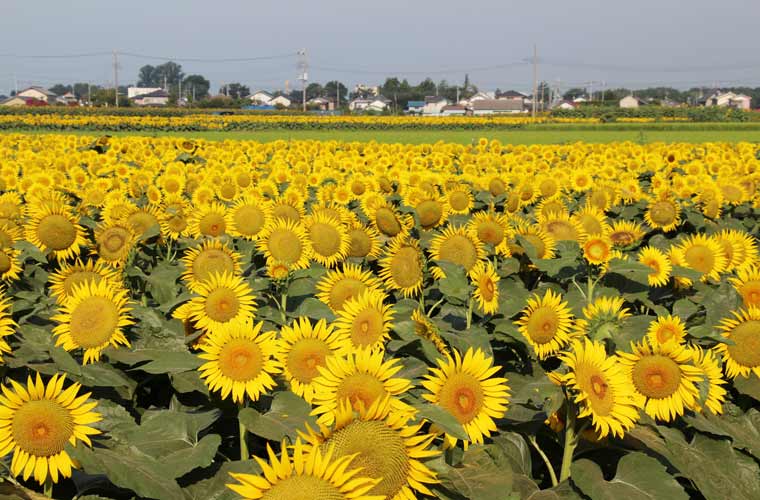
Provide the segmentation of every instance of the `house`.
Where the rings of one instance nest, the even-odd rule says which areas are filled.
[[[500,99],[488,100],[484,99],[473,102],[471,106],[474,115],[507,114],[523,113],[523,105],[521,101],[509,99]]]
[[[363,99],[361,98],[352,100],[349,104],[349,110],[354,111],[382,112],[387,108],[391,101],[383,96],[371,97],[373,98]]]
[[[62,96],[58,98],[58,103],[63,105],[70,106],[74,106],[79,104],[79,101],[75,95],[71,92],[67,92]]]
[[[425,96],[424,106],[422,112],[423,115],[433,115],[435,116],[440,115],[442,108],[446,106],[451,104],[449,100],[444,97],[440,96]]]
[[[440,116],[463,116],[467,114],[468,110],[466,106],[461,104],[454,104],[452,105],[447,105],[441,108]]]
[[[266,104],[277,107],[282,108],[286,108],[291,107],[292,103],[290,99],[283,95],[278,95],[269,100]]]
[[[629,109],[633,108],[637,108],[641,105],[645,104],[641,99],[637,98],[632,95],[628,95],[619,100],[619,107],[622,108]]]
[[[127,98],[132,99],[139,96],[152,93],[163,89],[160,87],[127,87]]]
[[[407,113],[412,114],[422,114],[425,105],[425,101],[408,101],[406,109]]]
[[[496,99],[503,100],[515,100],[522,101],[529,97],[529,96],[521,92],[512,90],[509,90],[504,92],[498,92],[495,96]]]
[[[58,96],[54,93],[48,90],[41,87],[36,86],[32,86],[21,91],[17,93],[17,97],[30,98],[44,102],[49,105],[56,104]]]
[[[554,107],[553,109],[568,110],[572,110],[577,108],[578,104],[572,101],[567,100],[563,100],[555,106]]]
[[[249,99],[253,105],[266,105],[270,103],[274,96],[268,92],[260,90],[248,96],[248,100]]]
[[[380,92],[379,86],[373,86],[362,84],[356,84],[354,90],[354,94],[360,96],[367,96],[363,98],[369,99],[373,97],[378,97]]]
[[[681,103],[678,102],[667,98],[660,100],[660,106],[664,107],[673,108],[680,107]]]
[[[307,101],[307,107],[311,109],[316,109],[322,111],[331,111],[335,109],[335,103],[332,99],[321,97],[316,97]]]
[[[733,92],[716,92],[705,100],[705,107],[719,106],[724,107],[728,107],[745,110],[749,110],[751,107],[751,97],[741,94],[737,94]]]
[[[6,99],[1,102],[0,101],[0,105],[5,106],[11,107],[30,106],[44,106],[48,104],[44,101],[29,97],[24,97],[16,95]]]
[[[489,92],[479,91],[473,95],[465,101],[468,105],[475,101],[480,100],[492,100],[496,98],[495,93]]]
[[[152,92],[145,94],[141,94],[131,99],[132,102],[137,106],[164,106],[168,105],[169,97],[169,93],[161,88]]]

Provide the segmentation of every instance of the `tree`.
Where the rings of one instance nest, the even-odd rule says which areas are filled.
[[[571,88],[563,94],[563,99],[572,101],[573,100],[580,97],[585,97],[587,93],[584,88]]]
[[[189,99],[200,100],[208,96],[211,82],[201,75],[193,74],[185,77],[182,84],[185,95],[189,97]]]
[[[72,91],[78,99],[87,99],[90,94],[100,88],[99,86],[86,83],[82,82],[79,82],[72,85]]]
[[[138,76],[137,87],[154,87],[158,86],[157,76],[155,67],[151,65],[144,65],[139,69]]]
[[[177,85],[185,77],[181,65],[171,61],[155,67],[155,78],[157,81],[155,86],[163,87],[165,85],[168,87]]]
[[[67,93],[72,91],[72,85],[56,84],[48,89],[49,91],[54,93],[59,96],[61,96]]]
[[[340,96],[340,103],[336,103],[339,107],[343,103],[347,102],[348,98],[348,90],[346,86],[340,82],[334,80],[326,83],[323,88],[324,92],[324,96],[328,98],[335,99],[338,97],[338,89]]]
[[[309,84],[306,88],[306,99],[309,100],[318,97],[324,97],[324,90],[321,84],[314,82]]]
[[[241,99],[250,94],[250,89],[246,86],[242,84],[238,83],[231,83],[226,85],[219,91],[234,99]]]

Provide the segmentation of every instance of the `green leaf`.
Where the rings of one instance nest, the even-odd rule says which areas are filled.
[[[448,434],[458,439],[464,440],[468,440],[469,437],[462,425],[456,419],[453,415],[444,409],[437,405],[431,404],[427,402],[421,402],[421,404],[415,406],[419,411],[417,416],[427,419],[441,428]]]
[[[203,437],[201,440],[187,448],[162,456],[161,459],[171,477],[180,477],[199,467],[205,467],[211,464],[221,443],[221,437],[216,434],[210,434]]]
[[[572,480],[584,493],[593,500],[617,500],[623,498],[630,500],[658,500],[663,499],[676,500],[689,498],[674,477],[667,473],[666,468],[655,459],[639,452],[633,452],[623,456],[618,464],[615,477],[610,481],[605,481],[600,467],[591,460],[583,459],[575,461],[571,466]]]
[[[145,412],[140,425],[128,432],[125,436],[125,440],[143,453],[158,459],[162,459],[178,452],[188,452],[197,445],[199,433],[218,419],[221,413],[219,409],[205,412],[188,412],[171,409],[169,410],[152,410]]]
[[[630,349],[631,342],[639,342],[645,337],[650,323],[655,319],[651,316],[633,316],[625,319],[620,329],[616,331],[612,338],[617,349],[628,352]]]
[[[174,373],[170,375],[173,387],[180,393],[189,393],[195,391],[208,395],[208,388],[200,377],[200,373],[196,370],[192,370],[186,372],[178,373]]]
[[[50,355],[52,360],[61,371],[77,376],[82,376],[82,367],[69,353],[60,347],[50,347]]]
[[[629,280],[644,286],[648,288],[648,276],[652,271],[650,267],[635,261],[629,261],[615,258],[610,261],[607,274],[617,274],[622,276]]]
[[[735,388],[741,393],[753,398],[758,401],[760,401],[760,377],[751,374],[750,377],[737,377],[733,382]]]
[[[177,281],[182,273],[182,268],[177,265],[172,265],[164,260],[154,267],[147,279],[147,289],[155,301],[159,304],[164,304],[174,299],[177,294]]]
[[[700,280],[702,276],[702,273],[693,269],[681,266],[672,266],[672,270],[671,272],[672,276],[680,278],[686,278],[692,281],[692,282],[696,282]]]
[[[543,371],[531,376],[509,373],[509,384],[512,390],[511,403],[527,405],[542,409],[548,414],[554,413],[560,407],[564,398],[561,388],[551,382]],[[506,415],[509,416],[509,410]]]
[[[441,483],[443,487],[468,499],[479,500],[505,500],[510,498],[509,494],[512,490],[513,480],[513,475],[511,470],[497,466],[486,450],[482,447],[472,447],[464,452],[462,460],[458,465],[453,467],[448,465],[441,458],[427,463],[438,472]]]
[[[446,277],[438,280],[438,287],[442,294],[448,299],[453,299],[459,303],[466,303],[470,297],[471,287],[466,275],[465,269],[460,265],[445,261],[435,261],[444,273]]]
[[[738,407],[727,405],[726,413],[720,416],[716,416],[710,413],[685,416],[685,420],[698,430],[718,436],[731,437],[734,448],[744,450],[760,459],[760,412],[751,407],[746,414],[742,414]]]
[[[509,464],[513,471],[530,477],[532,472],[532,463],[530,446],[521,434],[514,432],[503,432],[499,434],[492,436],[493,446],[499,449]]]
[[[240,411],[238,417],[249,432],[262,437],[266,439],[279,442],[286,436],[292,439],[296,439],[298,430],[303,430],[307,423],[313,427],[315,423],[315,418],[310,416],[311,407],[306,401],[289,391],[283,391],[275,395],[269,411],[262,414],[251,408],[245,408]]]
[[[334,320],[335,316],[331,309],[325,304],[317,299],[310,297],[308,297],[299,305],[294,313],[291,316],[298,317],[304,316],[316,320],[324,319],[330,322]]]
[[[287,291],[289,297],[296,297],[306,295],[312,295],[316,294],[315,280],[311,278],[302,278],[293,280],[289,285]]]
[[[673,315],[678,316],[685,322],[693,315],[697,313],[698,307],[694,303],[687,299],[679,299],[673,306]]]
[[[19,258],[21,262],[25,262],[28,257],[40,264],[47,264],[48,260],[45,254],[33,244],[26,241],[22,240],[14,243],[13,247],[21,252]]]
[[[188,351],[182,352],[172,352],[170,351],[161,353],[153,360],[147,363],[132,369],[135,370],[140,370],[151,374],[178,373],[196,369],[202,365],[204,361],[194,354]]]
[[[243,473],[256,475],[260,473],[261,469],[255,461],[251,460],[244,461],[230,461],[224,462],[218,471],[213,477],[202,480],[187,487],[184,490],[187,500],[239,500],[239,495],[225,485],[236,482],[228,475],[231,473]]]
[[[522,281],[516,277],[510,277],[499,281],[499,305],[498,312],[506,318],[511,318],[520,312],[525,306],[531,294],[525,287]]]

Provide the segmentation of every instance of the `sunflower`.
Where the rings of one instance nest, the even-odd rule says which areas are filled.
[[[458,214],[469,214],[474,205],[474,201],[471,191],[467,185],[461,184],[457,184],[456,186],[446,191],[446,202],[451,213]]]
[[[364,224],[355,219],[348,227],[347,232],[350,241],[349,245],[348,256],[358,258],[375,258],[381,254],[381,247],[379,234],[375,228]]]
[[[189,247],[181,261],[186,268],[181,277],[191,291],[196,291],[200,283],[208,280],[213,273],[219,274],[228,273],[232,275],[239,275],[241,256],[219,240],[208,240],[195,247]]]
[[[624,433],[634,427],[639,417],[639,411],[634,402],[634,394],[629,382],[623,373],[615,357],[608,357],[603,343],[584,339],[573,340],[571,351],[560,354],[561,360],[566,363],[570,370],[561,380],[572,392],[574,401],[582,407],[578,417],[590,417],[595,430],[601,438],[610,434],[623,438]]]
[[[0,300],[0,362],[4,362],[2,357],[4,353],[10,353],[11,349],[5,338],[13,334],[17,325],[11,316],[12,303],[11,299],[3,296]]]
[[[462,266],[468,274],[478,262],[485,257],[485,250],[477,237],[470,231],[463,227],[457,227],[449,226],[433,238],[430,243],[430,250],[431,258],[437,261],[445,261]],[[440,279],[445,278],[445,274],[441,268],[437,266],[433,266],[432,273],[435,279]]]
[[[137,241],[137,237],[131,228],[127,225],[116,223],[100,223],[95,231],[94,238],[94,251],[102,261],[116,267],[120,267],[126,264],[130,252]]]
[[[346,356],[330,356],[325,359],[325,366],[319,366],[319,375],[313,379],[314,396],[311,403],[314,407],[311,414],[318,417],[317,423],[328,426],[334,422],[339,405],[347,401],[357,412],[361,407],[368,408],[376,401],[391,395],[391,408],[396,411],[414,414],[416,410],[396,398],[412,388],[411,380],[393,377],[403,367],[398,359],[383,360],[385,352],[359,348]]]
[[[444,199],[436,196],[425,196],[422,200],[415,204],[414,207],[420,226],[424,229],[431,229],[439,226],[443,224],[448,220],[449,212],[449,207]]]
[[[333,449],[335,457],[356,456],[351,465],[370,477],[383,479],[367,493],[389,500],[416,500],[418,494],[433,495],[426,485],[438,483],[436,474],[424,464],[423,460],[439,455],[440,451],[427,449],[435,438],[434,434],[420,434],[422,422],[410,425],[411,415],[392,410],[391,397],[374,401],[369,407],[361,407],[356,414],[349,402],[343,401],[336,412],[335,423],[332,428],[322,428],[318,433],[307,427],[307,433],[301,434],[310,444],[324,452]]]
[[[155,226],[160,226],[160,223],[157,209],[151,205],[141,208],[134,207],[127,215],[124,220],[125,223],[130,226],[135,233],[140,239],[144,238],[145,233]]]
[[[479,261],[470,272],[469,276],[473,286],[474,286],[473,297],[481,311],[486,314],[494,314],[498,311],[499,303],[499,277],[490,261]]]
[[[229,223],[228,233],[233,236],[240,237],[250,240],[256,240],[259,234],[269,221],[271,217],[271,202],[248,194],[245,194],[237,199],[229,211]]]
[[[403,237],[392,239],[386,250],[386,256],[380,260],[381,269],[379,275],[380,279],[384,280],[386,287],[392,290],[399,290],[404,297],[413,297],[422,290],[424,274],[424,260],[417,240],[413,238]]]
[[[163,211],[159,216],[159,222],[162,235],[168,239],[176,240],[182,237],[187,237],[191,234],[187,215],[189,211],[188,203],[179,195],[169,195],[164,201],[164,206]]]
[[[680,222],[680,217],[681,209],[679,204],[671,199],[666,198],[657,200],[649,204],[645,213],[644,218],[647,224],[654,228],[658,228],[667,233],[675,229]]]
[[[540,216],[538,222],[539,227],[556,241],[583,241],[585,235],[582,225],[566,213],[551,212],[546,216]]]
[[[760,308],[750,307],[739,311],[732,311],[732,316],[723,319],[718,327],[722,332],[723,337],[731,340],[732,344],[720,343],[713,348],[718,352],[724,357],[726,374],[729,378],[733,379],[739,376],[748,377],[753,373],[760,378]]]
[[[179,318],[175,310],[175,317],[182,320],[188,319],[194,322],[197,328],[209,332],[224,325],[244,321],[251,321],[256,310],[255,297],[248,283],[241,277],[226,272],[221,274],[213,273],[206,281],[200,282],[196,285],[195,293],[200,295],[189,300],[186,310],[187,318]]]
[[[445,342],[440,335],[439,329],[425,313],[420,309],[416,309],[412,312],[411,319],[414,325],[414,330],[415,334],[424,339],[430,341],[439,353],[445,355],[449,355],[449,349]]]
[[[383,500],[383,496],[367,495],[368,491],[375,487],[384,478],[369,478],[361,475],[361,468],[350,467],[356,462],[356,457],[347,455],[337,457],[332,446],[323,451],[318,447],[305,447],[300,438],[291,446],[284,440],[281,446],[282,456],[278,459],[268,442],[267,447],[269,463],[258,457],[254,458],[263,472],[259,475],[239,473],[230,473],[231,477],[239,483],[225,485],[244,499],[255,499],[306,500],[310,499],[331,500]],[[292,457],[288,452],[292,448]]]
[[[470,347],[463,356],[454,349],[454,357],[448,356],[444,359],[437,359],[438,367],[430,368],[421,385],[430,393],[422,395],[424,399],[445,409],[463,426],[471,442],[480,444],[497,429],[493,418],[502,418],[507,408],[509,389],[506,378],[493,377],[502,367],[493,365],[493,359],[479,349],[473,351]]]
[[[127,291],[107,280],[94,281],[90,280],[77,285],[73,285],[71,295],[61,299],[60,312],[51,318],[59,323],[53,330],[57,346],[61,346],[67,351],[84,349],[83,364],[99,361],[102,350],[109,346],[117,347],[121,345],[129,347],[130,343],[124,335],[123,328],[134,323],[129,313],[130,309],[127,305],[128,299]]]
[[[555,257],[556,242],[554,238],[546,232],[537,226],[526,223],[519,222],[515,224],[514,237],[519,236],[534,247],[537,259],[551,259]],[[521,255],[526,252],[518,242],[512,242],[509,246],[511,253],[515,255]]]
[[[728,279],[742,298],[745,307],[760,307],[760,269],[757,265],[754,264],[741,267],[737,270],[737,276]]]
[[[29,375],[26,388],[11,379],[12,389],[2,385],[3,394],[0,398],[0,441],[3,445],[0,457],[13,452],[10,468],[12,476],[22,475],[25,481],[33,474],[37,482],[43,485],[49,476],[52,483],[57,483],[59,476],[65,478],[71,477],[71,469],[77,467],[64,448],[67,443],[75,446],[79,440],[92,447],[89,436],[101,433],[89,425],[101,421],[101,415],[92,411],[97,402],[86,403],[91,393],[78,395],[81,385],[76,382],[63,391],[64,375],[54,374],[45,386],[38,372],[34,380]]]
[[[350,245],[350,239],[343,225],[340,220],[320,213],[308,216],[304,220],[304,224],[308,236],[308,240],[310,245],[312,258],[326,267],[330,268],[341,262],[346,258]]]
[[[308,267],[311,254],[311,248],[306,231],[302,224],[276,217],[262,231],[257,242],[258,249],[264,254],[268,261],[275,261],[287,265],[290,270],[304,269]]]
[[[322,277],[316,286],[318,292],[316,297],[331,308],[336,313],[342,310],[345,302],[350,299],[356,297],[368,289],[375,290],[381,290],[381,283],[378,279],[374,277],[371,271],[362,271],[361,267],[357,265],[348,263],[344,263],[341,270],[331,270]]]
[[[0,247],[0,280],[5,281],[15,281],[20,277],[22,270],[20,262],[20,250],[10,247]]]
[[[695,234],[686,238],[677,246],[671,248],[671,260],[674,265],[680,265],[692,269],[701,273],[701,281],[705,282],[709,280],[719,281],[720,275],[725,269],[727,261],[722,247],[713,237],[709,237],[702,234]]]
[[[650,343],[665,343],[671,341],[682,344],[686,334],[686,328],[684,323],[679,316],[666,315],[668,316],[660,316],[654,321],[650,323],[647,332],[647,337]]]
[[[599,265],[607,263],[611,259],[612,243],[610,239],[603,235],[590,235],[585,240],[583,244],[583,253],[584,257],[590,264]]]
[[[631,221],[615,221],[612,225],[608,235],[614,245],[620,247],[626,247],[631,246],[641,240],[646,233],[646,231],[641,224]]]
[[[337,318],[334,324],[338,334],[349,337],[353,348],[361,348],[382,349],[392,327],[393,313],[391,306],[384,304],[385,294],[378,290],[368,289],[353,297],[346,300],[343,304],[342,309],[337,312]]]
[[[606,235],[610,233],[611,228],[607,222],[603,211],[591,205],[587,205],[581,210],[572,215],[572,219],[582,226],[584,234],[594,235],[598,235],[602,234]]]
[[[652,272],[648,276],[648,284],[653,287],[663,286],[667,284],[672,270],[672,266],[668,257],[664,252],[654,247],[647,246],[641,249],[638,255],[638,261],[643,264],[651,268]]]
[[[319,366],[325,366],[325,359],[331,355],[345,355],[349,353],[351,348],[350,340],[336,331],[323,319],[312,325],[309,319],[304,316],[295,320],[291,326],[283,326],[280,331],[280,336],[282,351],[281,358],[284,364],[284,377],[290,384],[290,390],[310,403],[314,396],[313,380],[319,375]]]
[[[506,216],[489,211],[484,211],[475,213],[468,223],[467,228],[476,235],[482,244],[491,246],[498,255],[510,256],[510,253],[508,241],[511,236],[511,230]]]
[[[528,301],[527,306],[523,309],[521,317],[514,323],[518,324],[518,329],[535,351],[538,358],[542,360],[555,354],[566,346],[571,340],[570,335],[573,324],[571,312],[567,302],[563,301],[561,295],[548,289],[542,298],[536,293]]]
[[[644,410],[650,417],[667,422],[671,421],[684,414],[685,409],[693,407],[699,392],[697,386],[701,379],[701,369],[690,364],[692,357],[691,350],[675,342],[659,343],[652,343],[646,338],[640,344],[631,343],[632,353],[618,351],[617,355],[628,383],[633,387],[635,404]]]
[[[64,205],[40,203],[29,207],[29,218],[26,228],[26,240],[45,252],[50,252],[57,261],[66,260],[80,254],[80,247],[86,244],[85,235],[83,229]]]
[[[200,346],[202,351],[198,357],[207,361],[197,369],[211,392],[221,391],[221,398],[226,399],[231,393],[233,402],[243,403],[246,394],[251,401],[257,401],[261,395],[275,387],[276,383],[272,376],[281,372],[282,365],[278,360],[280,353],[279,345],[274,332],[261,332],[263,322],[254,324],[250,321],[229,324],[211,331]]]
[[[78,258],[74,264],[70,264],[62,262],[59,269],[55,272],[49,275],[48,280],[51,292],[59,302],[72,296],[75,287],[91,281],[97,282],[104,281],[116,285],[120,283],[120,274],[99,260],[88,259],[82,263]]]
[[[405,234],[413,225],[413,218],[409,215],[402,215],[397,212],[392,205],[384,201],[378,206],[368,215],[370,221],[375,229],[382,234],[389,237],[396,237]]]
[[[723,379],[721,368],[719,362],[710,350],[704,351],[698,346],[691,346],[693,364],[702,371],[702,377],[701,386],[707,385],[706,393],[703,396],[704,391],[700,391],[700,400],[695,403],[695,410],[702,412],[704,406],[715,415],[719,415],[723,413],[723,405],[727,392],[723,386],[727,382]]]
[[[230,225],[229,220],[229,215],[226,206],[218,202],[212,202],[201,206],[196,206],[194,211],[189,221],[189,231],[192,236],[196,238],[208,237],[215,238],[223,236],[227,233],[227,229]]]

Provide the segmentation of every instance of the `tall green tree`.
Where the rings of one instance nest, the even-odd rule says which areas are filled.
[[[210,83],[203,75],[193,74],[185,77],[182,84],[183,90],[183,94],[192,100],[193,98],[197,101],[205,98],[209,95]]]
[[[334,80],[326,83],[323,88],[324,92],[324,97],[330,98],[334,100],[338,97],[338,88],[340,92],[340,101],[339,105],[348,101],[348,97],[349,95],[347,87],[342,83],[338,81]]]

